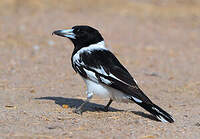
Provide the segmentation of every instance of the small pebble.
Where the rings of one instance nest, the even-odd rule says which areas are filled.
[[[11,105],[7,105],[4,107],[9,108],[16,108],[16,106]]]
[[[65,104],[63,104],[62,107],[66,109],[70,107],[69,106]]]
[[[200,122],[197,122],[195,125],[195,126],[200,127]]]
[[[36,93],[36,92],[32,87],[30,90],[30,93]]]
[[[33,48],[36,52],[37,51],[41,48],[37,45],[34,45]]]
[[[154,72],[151,73],[145,72],[145,75],[150,76],[161,77],[158,73]]]
[[[55,44],[54,41],[50,40],[48,41],[48,45],[53,46]]]
[[[26,29],[25,25],[20,25],[19,27],[20,31],[25,31]]]

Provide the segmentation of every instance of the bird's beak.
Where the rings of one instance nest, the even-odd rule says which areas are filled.
[[[60,36],[69,38],[74,39],[75,39],[75,34],[73,33],[73,29],[66,29],[62,30],[57,30],[52,33],[53,36],[54,34]]]

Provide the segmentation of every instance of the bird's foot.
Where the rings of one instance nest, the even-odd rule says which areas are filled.
[[[83,113],[82,109],[78,108],[74,109],[73,112],[77,114],[82,115],[82,111]]]

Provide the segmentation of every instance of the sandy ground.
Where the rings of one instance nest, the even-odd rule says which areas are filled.
[[[106,3],[106,0],[94,2],[90,0],[74,2],[73,0],[57,1],[48,1],[2,0],[0,3],[0,74],[0,138],[81,138],[111,138],[115,139],[128,138],[186,138],[195,139],[200,138],[200,48],[200,2],[193,0],[187,4],[184,0],[160,2],[143,0],[139,2],[135,0],[112,0]],[[162,123],[157,121],[146,111],[134,104],[112,103],[110,112],[97,111],[95,107],[102,107],[109,101],[96,97],[87,106],[82,116],[72,113],[73,109],[81,104],[85,98],[85,86],[81,78],[75,73],[71,67],[70,59],[73,48],[72,43],[66,39],[50,35],[54,30],[72,27],[78,24],[86,24],[95,27],[103,34],[108,48],[112,50],[137,80],[139,85],[154,102],[173,115],[176,121],[172,124]]]

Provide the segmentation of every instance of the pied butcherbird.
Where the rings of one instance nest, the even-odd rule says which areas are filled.
[[[71,60],[73,69],[81,76],[86,84],[87,88],[86,94],[88,99],[73,111],[81,115],[84,105],[91,99],[94,94],[104,97],[110,98],[109,103],[105,106],[104,110],[107,111],[109,107],[113,100],[120,102],[134,102],[155,116],[159,120],[163,122],[168,122],[172,123],[174,120],[171,115],[155,104],[148,98],[138,86],[135,79],[134,79],[123,65],[119,61],[116,57],[110,50],[105,47],[105,43],[103,38],[99,31],[89,26],[75,26],[70,29],[58,30],[53,32],[52,34],[68,38],[74,45],[74,50],[72,54]]]

